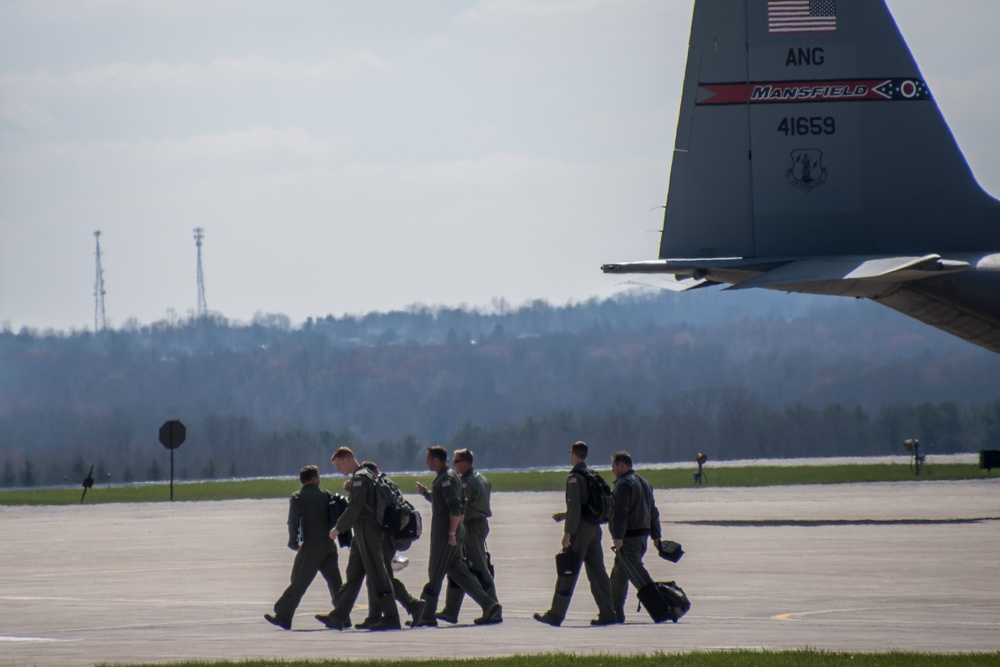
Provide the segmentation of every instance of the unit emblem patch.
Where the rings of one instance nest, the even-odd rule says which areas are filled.
[[[798,149],[791,152],[792,166],[786,173],[789,183],[803,190],[807,193],[826,182],[828,175],[828,171],[822,164],[822,152],[817,149]]]

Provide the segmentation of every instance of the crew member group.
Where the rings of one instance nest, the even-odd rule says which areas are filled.
[[[330,458],[335,468],[345,477],[346,499],[321,487],[318,466],[305,466],[300,473],[301,489],[290,498],[288,518],[289,548],[296,552],[290,584],[264,619],[283,630],[290,630],[296,608],[317,574],[322,574],[330,591],[332,611],[314,617],[329,629],[344,630],[352,626],[350,615],[363,585],[368,593],[367,617],[353,627],[369,631],[387,631],[458,623],[464,597],[469,597],[482,611],[472,622],[478,626],[503,623],[503,612],[487,542],[489,532],[491,484],[474,466],[474,453],[467,448],[454,451],[451,466],[444,446],[427,447],[426,466],[435,476],[431,486],[418,482],[415,490],[430,503],[429,524],[422,542],[428,545],[429,553],[426,583],[416,598],[394,574],[393,565],[398,549],[409,547],[384,528],[378,517],[384,516],[387,497],[401,492],[371,461],[360,461],[349,447],[339,447]],[[615,554],[610,574],[605,568],[601,520],[593,513],[587,463],[589,449],[585,442],[576,442],[570,447],[564,511],[553,513],[553,519],[564,526],[560,555],[575,565],[557,575],[551,607],[534,615],[535,621],[559,627],[566,615],[582,565],[599,613],[590,625],[601,626],[625,623],[625,601],[630,583],[638,589],[653,581],[642,562],[650,538],[658,548],[661,538],[660,519],[651,484],[634,471],[630,453],[620,450],[610,459],[615,480],[612,492],[613,511],[607,524]],[[350,548],[343,579],[338,566],[337,542]],[[408,619],[401,623],[400,605]]]

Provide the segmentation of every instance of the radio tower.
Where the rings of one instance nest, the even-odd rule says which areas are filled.
[[[207,306],[205,296],[204,278],[203,274],[201,249],[204,232],[203,228],[194,228],[194,237],[197,249],[197,291],[198,289],[197,314],[198,317],[203,317],[207,315]]]
[[[104,300],[105,292],[104,286],[103,271],[101,263],[101,251],[99,239],[101,233],[99,230],[93,232],[95,239],[96,249],[95,284],[94,289],[95,305],[94,326],[96,331],[102,331],[106,329],[105,306]]]

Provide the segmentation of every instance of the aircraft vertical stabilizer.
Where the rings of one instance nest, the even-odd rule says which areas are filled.
[[[659,260],[604,265],[605,272],[665,273],[683,279],[680,289],[716,283],[811,293],[868,297],[1000,353],[1000,204],[979,187],[883,0],[696,0],[659,256]]]

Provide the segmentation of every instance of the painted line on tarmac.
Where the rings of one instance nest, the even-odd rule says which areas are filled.
[[[0,596],[0,601],[20,602],[23,601],[44,601],[67,602],[79,602],[84,601],[84,598],[72,597],[35,596]]]
[[[46,637],[28,637],[6,636],[0,636],[0,642],[67,642],[82,641],[78,639],[65,639]]]
[[[919,605],[911,605],[880,607],[872,607],[852,608],[791,612],[771,616],[769,620],[787,621],[796,622],[801,620],[805,617],[831,614],[848,613],[893,611],[909,609],[948,608],[960,607],[962,605],[954,604],[923,604]],[[894,622],[894,619],[886,619]]]
[[[962,525],[998,521],[1000,517],[977,517],[973,518],[927,519],[793,519],[732,520],[728,519],[714,520],[683,520],[670,522],[676,524],[703,526],[730,527],[808,527],[853,526],[911,526],[934,525]]]

